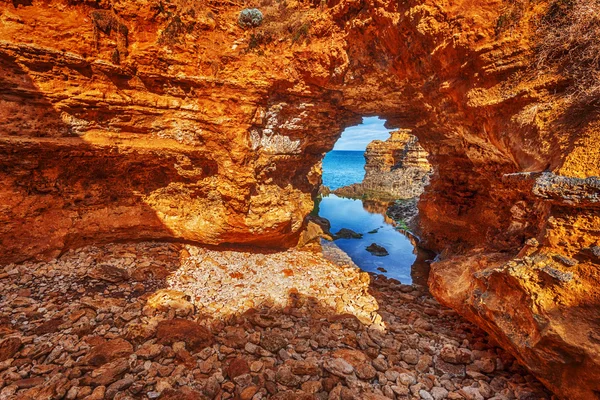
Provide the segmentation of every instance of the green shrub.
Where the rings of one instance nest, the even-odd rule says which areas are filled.
[[[240,12],[238,19],[238,23],[241,27],[246,28],[250,28],[257,27],[261,25],[263,20],[263,15],[261,11],[255,8],[253,9],[245,9]]]

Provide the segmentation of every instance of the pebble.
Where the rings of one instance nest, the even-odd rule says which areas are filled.
[[[400,284],[379,275],[365,274],[344,257],[333,257],[329,247],[326,259],[319,251],[295,250],[270,253],[250,253],[162,243],[115,244],[71,250],[54,261],[0,266],[0,321],[4,321],[0,349],[0,399],[61,397],[70,400],[149,398],[180,399],[212,398],[257,400],[264,399],[357,399],[378,400],[386,398],[471,399],[551,398],[543,387],[481,331],[435,301],[424,287]]]

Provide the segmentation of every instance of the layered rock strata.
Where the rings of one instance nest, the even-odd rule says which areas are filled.
[[[431,173],[431,167],[427,160],[427,153],[420,145],[417,138],[408,131],[400,130],[391,133],[389,138],[385,141],[374,140],[367,147],[365,153],[365,175],[362,182],[337,189],[334,193],[341,196],[357,198],[396,199],[409,199],[419,196],[429,182],[429,177]]]
[[[237,25],[239,11],[247,5],[209,0],[206,4],[183,1],[29,1],[0,2],[0,263],[50,257],[87,243],[164,238],[213,244],[238,243],[273,246],[296,244],[319,183],[319,162],[345,127],[359,123],[361,116],[380,115],[391,127],[412,129],[435,169],[419,204],[423,238],[429,247],[441,253],[440,262],[432,264],[431,286],[437,298],[485,328],[561,398],[595,398],[600,391],[598,338],[600,214],[594,177],[600,176],[599,123],[596,102],[581,103],[573,93],[573,74],[550,59],[536,59],[546,26],[572,11],[562,2],[447,1],[419,0],[406,2],[330,1],[317,9],[297,3],[263,4],[264,25],[246,31]],[[526,177],[533,183],[513,182],[511,173],[552,174]]]

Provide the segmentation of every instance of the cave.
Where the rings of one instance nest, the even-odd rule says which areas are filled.
[[[587,35],[561,35],[547,29],[571,28],[576,21],[589,24],[582,32],[597,32],[599,12],[580,12],[584,1],[527,3],[493,0],[477,3],[455,0],[440,4],[430,0],[404,2],[330,1],[318,5],[261,3],[262,25],[249,28],[236,23],[242,6],[211,0],[207,9],[193,2],[109,1],[104,1],[2,2],[0,33],[0,245],[1,280],[28,283],[27,264],[71,257],[82,247],[151,241],[219,247],[250,246],[264,252],[294,248],[306,228],[321,181],[321,159],[331,150],[345,128],[359,124],[363,116],[380,116],[391,129],[408,129],[427,153],[434,172],[418,203],[420,244],[438,254],[429,274],[428,288],[438,301],[478,326],[557,396],[567,399],[595,399],[600,388],[599,367],[600,162],[597,93],[579,74],[592,64],[577,64],[542,45],[553,40],[584,40]],[[110,9],[127,40],[108,30],[99,36],[90,17],[98,8]],[[10,338],[0,344],[2,363],[30,344]],[[121,283],[125,276],[100,263],[100,275]],[[61,324],[48,318],[39,332],[55,332]],[[89,302],[84,320],[93,320],[100,304]],[[554,48],[589,49],[589,43],[567,43]],[[15,298],[32,296],[25,289],[8,293]],[[204,257],[204,250],[181,251],[191,257]],[[267,327],[269,318],[248,317]],[[240,271],[223,279],[238,279]],[[350,280],[363,282],[357,273]],[[411,297],[398,292],[398,300]]]

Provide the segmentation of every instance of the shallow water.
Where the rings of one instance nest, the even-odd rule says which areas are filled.
[[[392,221],[384,215],[388,203],[381,203],[343,198],[332,194],[321,199],[317,206],[319,215],[329,220],[331,224],[331,232],[335,234],[342,228],[347,228],[364,235],[362,239],[339,239],[335,241],[336,245],[349,255],[352,260],[364,271],[383,274],[388,277],[397,279],[405,284],[417,283],[425,284],[419,281],[427,278],[423,276],[422,265],[417,265],[411,269],[416,260],[420,264],[426,256],[419,254],[419,260],[417,260],[417,252],[410,239],[394,227]],[[388,250],[389,256],[380,257],[372,255],[365,248],[374,242]],[[382,271],[377,268],[384,268],[387,272]]]

